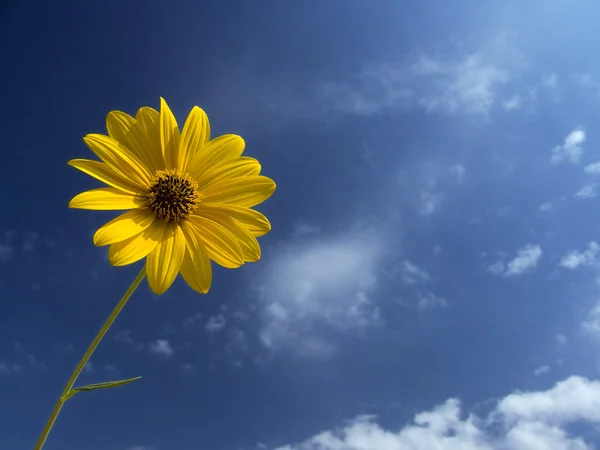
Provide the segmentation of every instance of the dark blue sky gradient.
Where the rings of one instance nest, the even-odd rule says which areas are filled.
[[[545,389],[572,373],[597,378],[597,346],[578,331],[597,293],[594,270],[568,273],[556,267],[564,254],[597,238],[600,213],[594,199],[577,201],[572,195],[592,179],[574,164],[549,165],[551,152],[575,127],[584,126],[587,132],[583,165],[598,159],[599,85],[575,82],[583,73],[599,79],[598,9],[592,1],[548,2],[438,1],[413,2],[385,0],[162,2],[92,0],[83,2],[12,2],[0,8],[0,30],[2,154],[0,244],[12,249],[12,257],[0,263],[0,363],[20,365],[19,373],[0,373],[0,450],[31,449],[58,393],[99,326],[139,270],[139,266],[112,269],[106,260],[106,249],[93,248],[91,235],[115,214],[67,209],[73,195],[99,184],[65,164],[69,159],[93,157],[81,139],[86,133],[105,133],[105,114],[116,109],[132,114],[143,105],[158,108],[160,95],[166,99],[181,124],[194,104],[208,112],[213,136],[236,132],[246,139],[246,154],[260,159],[264,173],[278,183],[276,194],[259,209],[270,218],[274,231],[260,239],[264,260],[235,271],[216,268],[211,293],[199,297],[179,279],[169,293],[156,298],[144,283],[92,359],[97,371],[82,375],[82,384],[143,375],[143,380],[118,389],[79,395],[65,406],[45,450],[128,450],[142,445],[155,450],[253,450],[297,442],[360,414],[379,414],[381,424],[396,430],[416,413],[457,395],[469,408],[519,389]],[[264,275],[290,247],[300,253],[315,243],[369,230],[383,247],[373,272],[377,287],[365,288],[384,320],[378,327],[340,327],[328,316],[302,328],[335,346],[334,356],[314,358],[296,354],[292,345],[274,353],[260,340],[267,314],[260,289],[272,289]],[[485,114],[428,109],[418,97],[440,88],[441,81],[409,72],[424,54],[447,65],[476,52],[490,56],[481,67],[508,67],[509,80],[493,85],[494,103]],[[514,278],[495,277],[485,271],[494,261],[512,259],[520,246],[536,242],[545,251],[535,270]],[[536,98],[517,111],[503,111],[500,101],[518,92],[522,98],[550,72],[561,80],[560,102],[538,87]],[[365,73],[394,73],[412,89],[411,100],[388,103],[390,85]],[[403,283],[398,268],[405,259],[430,272],[433,280],[424,287]],[[415,298],[428,291],[447,301],[447,307],[427,311],[415,307]],[[149,341],[168,339],[176,352],[168,359],[146,352]],[[419,210],[423,192],[443,195],[442,208],[428,215]],[[220,314],[228,321],[223,331],[210,334],[202,327],[208,318]],[[352,109],[345,100],[363,92],[362,101],[380,105],[373,111]],[[125,329],[145,348],[139,351],[114,337]],[[466,182],[457,184],[447,168],[459,164],[467,169]],[[572,342],[568,355],[556,348],[555,337],[560,332]],[[548,379],[533,378],[534,368],[554,363]],[[204,315],[198,330],[183,326],[196,312]],[[297,234],[300,224],[319,228],[318,236]],[[537,207],[550,200],[556,208],[544,216]],[[235,346],[235,332],[244,332],[246,344]],[[182,373],[182,365],[192,364],[195,374]]]

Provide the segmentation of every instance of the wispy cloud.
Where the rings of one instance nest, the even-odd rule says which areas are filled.
[[[431,277],[428,272],[420,268],[416,265],[408,260],[404,260],[395,271],[400,273],[401,278],[404,283],[409,284],[417,284],[426,283],[431,281]]]
[[[225,347],[225,351],[233,355],[237,355],[241,353],[247,353],[249,349],[248,339],[245,332],[237,328],[229,328],[227,331],[227,343]]]
[[[506,269],[505,276],[514,276],[519,275],[531,269],[535,268],[542,255],[542,251],[540,245],[530,245],[525,246],[518,250],[517,255],[514,259],[508,262]]]
[[[22,366],[16,363],[0,362],[0,375],[5,375],[16,374],[22,371]]]
[[[184,363],[181,369],[184,374],[191,375],[197,375],[198,373],[198,371],[195,366],[189,363]]]
[[[330,353],[331,344],[320,339],[316,330],[320,326],[329,326],[339,330],[372,326],[379,322],[379,312],[369,295],[377,286],[376,272],[382,250],[380,242],[375,234],[367,232],[350,232],[344,235],[329,237],[316,236],[297,239],[279,248],[263,271],[258,282],[258,297],[263,325],[259,336],[263,345],[274,351],[286,348],[298,353],[319,356]]]
[[[584,171],[589,174],[600,174],[600,161],[592,163],[591,163],[585,166]]]
[[[498,261],[488,266],[486,270],[490,273],[496,275],[501,275],[505,272],[506,268],[505,264],[500,261]]]
[[[13,366],[17,366],[21,368],[25,366],[40,370],[44,370],[48,368],[45,363],[40,361],[38,357],[37,357],[20,342],[16,342],[13,344],[13,348],[15,355],[17,364],[13,364]]]
[[[455,177],[457,183],[460,184],[463,182],[467,174],[467,170],[466,169],[463,165],[459,164],[453,164],[449,169],[450,173]]]
[[[539,92],[542,91],[549,95],[556,102],[560,101],[559,85],[558,76],[554,73],[546,75],[542,76],[540,81],[538,85],[533,86],[529,91],[529,96],[531,100],[535,100],[538,96]]]
[[[96,372],[96,370],[95,366],[92,361],[88,361],[84,367],[83,369],[83,373],[92,374]]]
[[[502,103],[502,107],[507,111],[518,109],[521,107],[521,99],[519,95],[514,95],[509,98],[503,101]]]
[[[597,95],[600,91],[600,84],[595,77],[588,73],[581,73],[572,75],[572,78],[578,85],[586,90],[591,91]]]
[[[543,366],[537,367],[534,371],[534,376],[540,376],[549,372],[550,368],[549,366],[545,365]]]
[[[583,199],[594,198],[598,196],[597,187],[598,189],[598,184],[596,183],[591,183],[589,184],[584,186],[577,192],[573,195],[578,199]]]
[[[585,441],[587,434],[580,436],[572,435],[571,425],[578,424],[591,428],[600,424],[600,382],[573,376],[544,391],[516,392],[501,399],[487,418],[463,412],[459,399],[451,398],[433,409],[416,414],[412,423],[405,425],[398,431],[389,430],[377,423],[377,417],[370,415],[359,416],[342,427],[331,431],[323,431],[300,443],[281,446],[274,450],[342,450],[391,449],[450,449],[473,450],[512,449],[557,449],[584,450],[594,448]]]
[[[365,68],[351,79],[344,82],[323,83],[319,88],[319,95],[331,104],[332,108],[341,112],[359,115],[374,115],[389,109],[407,105],[419,106],[430,112],[454,114],[487,115],[497,101],[497,91],[513,77],[513,64],[517,57],[508,33],[501,33],[493,42],[475,51],[451,58],[434,56],[429,54],[421,54],[411,60],[373,64]],[[509,105],[514,109],[517,101],[513,99]]]
[[[427,291],[425,292],[419,292],[417,299],[417,308],[422,311],[431,309],[436,308],[446,307],[449,303],[443,298],[439,297],[435,294],[431,292]]]
[[[205,323],[205,328],[208,332],[212,333],[223,330],[226,324],[226,321],[223,315],[219,314],[218,315],[210,317],[206,324]]]
[[[114,337],[114,341],[122,343],[136,350],[143,350],[145,346],[143,343],[134,341],[131,330],[121,330],[116,333]]]
[[[462,112],[473,114],[488,114],[495,101],[495,89],[509,80],[509,72],[495,65],[482,53],[475,53],[458,62],[444,62],[428,57],[422,57],[412,68],[413,73],[429,80],[431,92],[423,93],[419,102],[429,111],[438,111],[451,113]]]
[[[581,266],[588,266],[593,265],[600,251],[600,246],[596,242],[592,241],[588,245],[587,249],[581,252],[576,250],[570,252],[560,261],[560,266],[568,269],[573,270]]]
[[[151,353],[167,358],[171,357],[173,355],[174,351],[169,341],[164,339],[159,339],[149,344],[148,349]]]
[[[522,247],[517,251],[517,255],[511,260],[506,263],[499,261],[487,267],[487,271],[495,275],[502,275],[506,277],[518,276],[536,267],[542,256],[542,250],[539,245],[529,244]]]
[[[582,145],[586,142],[586,133],[583,127],[578,127],[570,133],[565,139],[562,145],[558,145],[552,149],[551,163],[556,164],[563,161],[569,161],[573,163],[579,162],[583,151]]]
[[[420,201],[419,210],[420,214],[428,216],[436,212],[440,207],[442,203],[443,199],[443,195],[439,193],[436,193],[428,191],[422,191],[420,195]]]
[[[0,244],[0,262],[5,262],[9,261],[12,257],[14,252],[12,247],[7,245],[4,245]]]
[[[596,338],[600,338],[600,300],[591,308],[586,317],[581,324],[582,330],[589,335]]]
[[[549,75],[542,77],[541,84],[544,88],[554,89],[558,88],[558,78],[556,74],[554,73],[549,74]]]

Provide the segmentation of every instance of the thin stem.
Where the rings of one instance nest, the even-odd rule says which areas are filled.
[[[84,355],[77,365],[66,385],[57,402],[34,449],[35,450],[41,450],[52,428],[78,377],[82,371],[100,342],[125,306],[129,299],[146,275],[146,267],[144,266],[136,278],[130,286],[108,318],[86,351]]]

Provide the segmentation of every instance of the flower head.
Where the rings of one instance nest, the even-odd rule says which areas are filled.
[[[211,260],[224,267],[233,268],[260,259],[260,247],[256,238],[269,232],[271,227],[266,217],[251,208],[269,198],[276,188],[272,179],[260,175],[261,166],[256,159],[242,155],[245,145],[244,140],[238,135],[223,135],[210,141],[210,126],[205,112],[197,106],[192,109],[181,132],[167,103],[161,98],[160,112],[148,107],[141,107],[134,118],[120,111],[111,111],[107,117],[108,135],[92,134],[85,136],[84,141],[101,161],[78,159],[68,161],[70,165],[103,182],[109,186],[84,192],[74,197],[68,205],[72,208],[99,210],[128,210],[97,230],[93,237],[94,245],[109,246],[109,261],[116,266],[128,265],[147,257],[146,271],[150,287],[156,294],[162,294],[169,288],[179,273],[192,288],[201,293],[208,292],[212,279]]]

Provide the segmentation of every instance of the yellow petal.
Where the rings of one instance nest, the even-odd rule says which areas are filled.
[[[240,157],[227,160],[223,163],[217,165],[203,173],[198,181],[199,189],[202,190],[216,182],[226,178],[234,178],[252,175],[258,175],[262,167],[256,159],[249,157]]]
[[[205,145],[193,156],[188,165],[188,172],[194,179],[199,179],[204,171],[208,170],[215,165],[225,160],[233,158],[240,157],[244,150],[245,146],[245,142],[240,136],[229,134],[220,136],[215,139],[210,141]]]
[[[182,228],[185,238],[187,250],[181,268],[181,275],[191,288],[200,293],[206,294],[210,288],[212,280],[212,269],[210,260],[206,251],[200,240],[197,232],[194,227],[190,225],[188,221],[182,221]]]
[[[146,148],[146,155],[150,163],[152,169],[152,173],[166,168],[166,166],[162,154],[162,149],[160,135],[160,113],[151,107],[143,107],[138,110],[136,117],[137,124],[141,132],[147,137]]]
[[[159,295],[163,293],[171,286],[180,270],[186,250],[185,238],[179,225],[171,222],[165,228],[163,237],[156,247],[148,256],[146,270],[149,285],[154,292]]]
[[[271,229],[271,225],[268,219],[261,213],[246,207],[242,207],[234,205],[206,203],[202,202],[196,212],[197,215],[203,215],[204,211],[225,213],[243,225],[256,237],[262,236],[268,233]]]
[[[97,134],[90,134],[84,137],[84,141],[94,153],[120,175],[143,188],[150,185],[151,175],[149,171],[134,153],[122,144],[108,136]]]
[[[93,239],[94,245],[101,246],[112,244],[126,240],[140,233],[150,226],[155,221],[155,215],[148,208],[130,210],[107,223],[98,229],[94,235]]]
[[[217,203],[234,204],[238,206],[252,207],[264,201],[270,197],[275,190],[276,185],[270,178],[263,176],[246,176],[244,177],[224,179],[213,184],[202,192],[202,201],[209,203]]]
[[[110,168],[107,164],[97,161],[82,159],[69,160],[68,164],[73,167],[107,184],[124,192],[134,195],[143,195],[144,191],[139,186],[120,175]]]
[[[210,126],[208,118],[205,112],[197,106],[194,106],[187,119],[183,129],[181,137],[177,163],[176,167],[182,172],[186,170],[190,158],[203,146],[210,140]]]
[[[151,147],[151,137],[137,120],[125,113],[120,111],[112,111],[107,115],[106,124],[109,136],[122,144],[134,153],[148,170],[152,174],[162,168],[162,164],[157,166],[149,150]],[[156,139],[156,144],[159,145],[159,139]]]
[[[131,195],[114,188],[98,188],[81,193],[76,196],[70,201],[69,206],[71,208],[94,210],[125,210],[146,207],[147,201],[145,197]]]
[[[229,231],[236,239],[242,250],[244,262],[254,262],[259,260],[261,255],[261,251],[259,243],[249,230],[226,214],[221,212],[213,211],[211,212],[205,212],[204,217],[220,225]]]
[[[115,266],[122,266],[134,263],[145,257],[152,252],[163,238],[164,232],[166,228],[166,223],[161,220],[156,220],[152,225],[137,235],[123,241],[112,244],[109,248],[108,255],[110,263]]]
[[[195,229],[201,242],[204,246],[209,257],[218,264],[228,268],[238,268],[244,263],[243,252],[237,240],[230,231],[221,225],[213,221],[200,216],[193,215],[189,217],[188,221]]]
[[[174,169],[177,162],[177,156],[179,148],[180,132],[175,118],[168,105],[165,100],[161,97],[160,101],[161,105],[160,118],[160,138],[163,158],[167,169]]]

